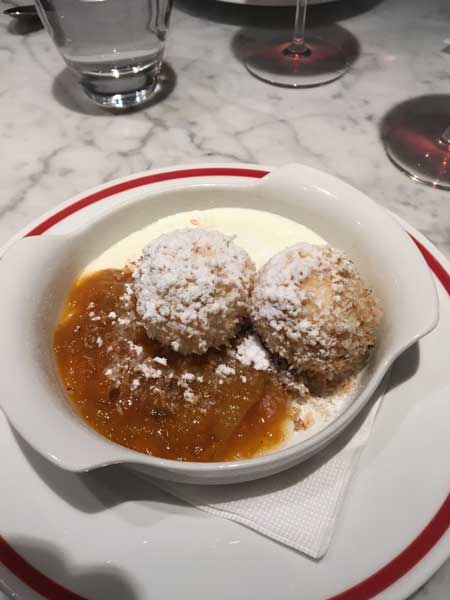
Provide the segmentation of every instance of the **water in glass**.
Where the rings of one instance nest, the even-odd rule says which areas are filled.
[[[165,40],[168,29],[172,0],[37,0],[38,11],[55,43],[69,67],[81,77],[81,82],[88,96],[99,104],[114,106],[118,108],[130,106],[144,102],[151,94],[156,84],[161,66]]]

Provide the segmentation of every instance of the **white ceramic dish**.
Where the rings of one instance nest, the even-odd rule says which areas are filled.
[[[37,454],[10,429],[5,418],[0,414],[1,491],[0,498],[0,588],[17,600],[55,598],[62,600],[148,600],[152,598],[196,600],[213,597],[217,600],[247,600],[249,590],[261,600],[270,600],[281,595],[284,600],[370,600],[406,600],[450,555],[450,474],[447,463],[450,452],[450,421],[448,347],[450,324],[450,264],[423,236],[405,223],[400,224],[422,244],[421,248],[436,276],[441,316],[435,331],[399,359],[393,367],[390,386],[379,412],[373,431],[352,480],[330,550],[321,561],[313,561],[231,521],[215,518],[170,498],[147,482],[118,466],[81,475],[61,470]],[[112,185],[57,207],[28,228],[36,234],[68,234],[99,216],[105,205],[120,206],[129,196],[129,189],[158,187],[161,181],[178,179],[240,183],[265,175],[264,167],[234,164],[225,167],[212,164],[178,170],[168,168]],[[444,578],[435,584],[444,586],[442,598],[446,592]]]
[[[0,379],[3,391],[0,403],[11,424],[34,449],[63,468],[73,471],[85,471],[109,464],[125,463],[153,476],[180,482],[217,484],[250,480],[276,473],[310,457],[332,441],[351,421],[368,401],[393,361],[405,350],[435,327],[438,317],[436,290],[428,269],[410,238],[386,212],[357,190],[331,176],[301,165],[292,165],[274,171],[260,181],[240,183],[204,179],[193,182],[173,181],[147,190],[143,188],[123,193],[124,204],[103,213],[71,235],[28,237],[12,245],[0,263],[0,277],[5,291],[1,298],[0,325],[3,343],[9,349],[0,365]],[[379,341],[361,382],[361,391],[344,412],[320,432],[305,441],[271,454],[248,460],[219,463],[183,463],[144,455],[109,442],[82,422],[64,396],[55,368],[51,347],[51,336],[69,286],[87,263],[119,239],[157,218],[194,208],[208,208],[214,206],[257,207],[303,223],[333,245],[346,251],[354,260],[381,300],[384,316]]]

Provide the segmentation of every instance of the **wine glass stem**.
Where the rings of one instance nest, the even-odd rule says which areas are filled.
[[[296,8],[294,26],[292,41],[286,50],[289,54],[304,55],[310,54],[310,50],[305,42],[305,29],[308,0],[296,0]]]

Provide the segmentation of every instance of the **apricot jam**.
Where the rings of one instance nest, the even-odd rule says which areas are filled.
[[[211,350],[204,355],[181,356],[155,342],[149,340],[136,315],[129,271],[111,270],[99,271],[76,282],[70,293],[54,335],[54,351],[59,372],[66,391],[78,414],[99,433],[114,442],[146,454],[183,461],[210,461],[233,460],[257,456],[277,447],[284,440],[291,396],[273,371],[258,371],[239,362],[231,349]]]

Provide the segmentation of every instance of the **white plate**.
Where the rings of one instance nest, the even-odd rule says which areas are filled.
[[[361,600],[371,598],[404,599],[422,584],[450,555],[450,474],[447,463],[450,452],[450,372],[448,368],[448,335],[450,331],[450,265],[430,243],[408,226],[408,230],[431,252],[429,259],[449,290],[438,284],[442,320],[434,332],[401,357],[394,370],[393,385],[387,394],[350,489],[329,553],[317,563],[233,522],[212,517],[176,501],[121,467],[113,467],[83,475],[73,475],[49,464],[13,436],[4,418],[0,416],[0,455],[3,459],[0,501],[0,560],[47,598],[68,599],[148,600],[154,598],[216,600],[257,598],[267,600],[280,596],[284,600]],[[47,215],[48,220],[37,232],[52,224],[54,232],[69,232],[101,210],[102,202],[119,203],[121,190],[135,186],[137,195],[142,193],[142,185],[158,185],[166,179],[209,176],[227,179],[262,175],[265,168],[248,165],[227,165],[157,171],[149,177],[134,176],[103,187],[87,197],[82,196]],[[19,600],[39,597],[6,568],[0,565],[0,580]]]

